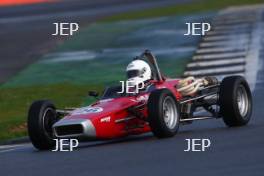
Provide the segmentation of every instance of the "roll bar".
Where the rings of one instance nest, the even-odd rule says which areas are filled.
[[[143,58],[147,58],[148,61],[151,65],[152,63],[152,65],[155,70],[156,76],[158,80],[159,81],[163,81],[163,77],[162,76],[159,68],[158,65],[156,58],[151,52],[150,50],[145,50],[140,56],[135,58],[136,59],[142,59],[143,61]]]

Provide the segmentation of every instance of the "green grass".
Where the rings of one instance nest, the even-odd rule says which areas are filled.
[[[102,21],[107,22],[123,20],[139,19],[144,18],[148,18],[164,16],[178,15],[182,15],[184,14],[201,12],[206,11],[210,11],[222,9],[231,6],[242,5],[251,4],[264,3],[263,0],[203,0],[192,3],[182,4],[181,4],[170,6],[169,7],[155,8],[148,10],[142,10],[124,13],[104,18]]]
[[[64,84],[60,84],[45,86],[17,87],[18,88],[0,88],[0,101],[1,99],[0,108],[1,115],[0,118],[0,141],[8,139],[27,135],[26,134],[26,126],[25,124],[27,116],[28,109],[33,101],[41,99],[47,99],[51,100],[55,103],[58,108],[67,107],[74,107],[78,106],[83,105],[83,102],[90,103],[93,101],[93,98],[87,98],[88,90],[103,90],[102,86],[79,85],[75,85],[67,83],[62,83]]]

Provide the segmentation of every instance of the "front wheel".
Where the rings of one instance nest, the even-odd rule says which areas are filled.
[[[31,141],[35,148],[39,149],[40,150],[47,150],[51,149],[55,147],[55,143],[54,139],[55,137],[53,133],[52,126],[57,120],[56,110],[54,104],[49,101],[45,100],[41,100],[39,101],[33,102],[29,110],[27,123],[28,125],[28,133]]]
[[[160,89],[152,92],[148,100],[148,118],[149,124],[153,133],[156,137],[163,138],[170,137],[174,136],[177,132],[179,127],[179,119],[180,117],[178,108],[178,104],[173,94],[167,89]]]
[[[252,111],[252,97],[251,92],[249,86],[247,82],[243,77],[239,76],[232,76],[224,78],[220,85],[219,101],[220,107],[220,112],[226,125],[231,127],[234,126],[241,126],[246,125],[249,121],[251,117]]]

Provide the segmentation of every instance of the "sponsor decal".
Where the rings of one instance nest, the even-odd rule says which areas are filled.
[[[100,122],[105,123],[106,122],[110,122],[111,118],[111,116],[106,116],[108,117],[104,117],[100,119]]]
[[[76,110],[71,114],[74,115],[87,114],[94,113],[98,113],[103,111],[103,108],[99,107],[83,107],[85,108],[81,108]]]

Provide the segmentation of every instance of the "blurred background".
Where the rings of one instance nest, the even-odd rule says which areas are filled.
[[[263,141],[264,121],[263,116],[264,110],[264,0],[259,0],[0,0],[0,171],[1,175],[62,175],[67,176],[78,175],[123,175],[127,176],[138,175],[172,175],[221,176],[225,175],[254,176],[263,176],[264,140]],[[53,101],[57,108],[76,107],[88,105],[95,100],[87,95],[89,90],[96,90],[102,92],[105,86],[119,83],[118,81],[125,79],[125,69],[128,63],[136,56],[142,53],[145,49],[149,49],[156,55],[163,74],[173,78],[192,76],[198,77],[207,76],[216,76],[220,81],[224,76],[241,75],[246,78],[250,85],[253,97],[253,114],[248,126],[231,128],[226,127],[221,118],[205,121],[198,121],[188,125],[181,125],[178,134],[172,138],[159,140],[154,137],[152,133],[108,141],[90,141],[82,143],[74,152],[37,152],[31,144],[27,135],[27,117],[28,109],[33,101],[41,99],[48,99]],[[211,146],[203,152],[183,152],[187,147],[187,139],[207,139],[211,140]],[[71,36],[54,36],[56,29],[54,23],[79,23],[79,30]],[[211,23],[211,29],[204,36],[196,35],[183,35],[188,32],[186,23]],[[197,143],[193,143],[193,147],[202,147]]]
[[[166,75],[173,77],[179,77],[183,75],[187,64],[192,61],[192,57],[195,53],[202,39],[202,36],[183,36],[187,31],[186,22],[211,22],[218,17],[220,11],[231,6],[245,5],[261,3],[262,0],[134,0],[7,0],[0,0],[0,141],[26,136],[26,124],[27,110],[33,100],[42,99],[51,99],[59,107],[71,107],[89,104],[92,100],[86,97],[88,90],[95,90],[102,91],[105,86],[125,79],[125,67],[132,59],[146,49],[152,50],[157,57],[161,68]],[[78,23],[80,27],[78,31],[71,36],[54,36],[55,30],[55,23]]]

